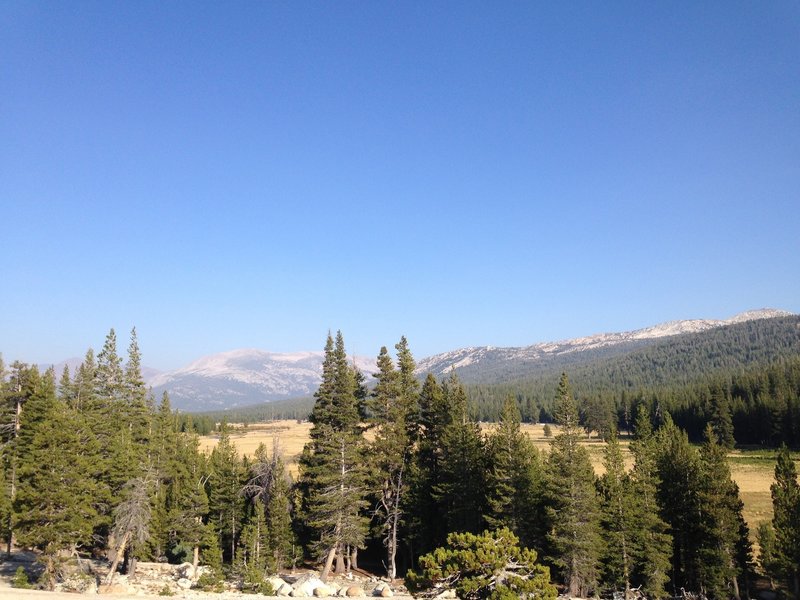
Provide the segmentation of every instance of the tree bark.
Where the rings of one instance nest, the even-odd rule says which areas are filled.
[[[346,571],[345,561],[344,554],[344,550],[339,544],[337,547],[336,555],[336,559],[335,574],[344,574]]]
[[[195,544],[193,551],[193,560],[192,564],[193,568],[192,575],[192,579],[195,580],[197,579],[197,574],[199,563],[199,546]]]
[[[115,573],[121,560],[123,559],[129,536],[129,532],[126,532],[123,537],[120,544],[117,549],[115,556],[105,582],[107,584],[111,584]]]
[[[320,577],[321,581],[326,582],[332,566],[336,553],[336,546],[333,546],[329,551],[326,560],[325,565],[321,573]]]

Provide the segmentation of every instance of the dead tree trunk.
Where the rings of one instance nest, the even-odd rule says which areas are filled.
[[[115,556],[108,574],[106,578],[105,582],[108,586],[113,582],[113,578],[120,563],[124,557],[125,551],[130,534],[131,533],[126,531],[116,551]]]

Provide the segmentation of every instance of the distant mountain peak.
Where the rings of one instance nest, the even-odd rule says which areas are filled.
[[[148,380],[157,399],[164,390],[169,392],[173,406],[182,410],[197,411],[231,408],[283,399],[312,395],[319,386],[324,353],[320,351],[280,353],[251,348],[232,350],[202,357],[182,368],[160,374]],[[771,309],[760,309],[742,313],[726,320],[700,319],[673,321],[628,332],[599,334],[578,338],[511,348],[488,346],[461,348],[419,360],[417,370],[419,376],[428,372],[441,377],[455,368],[464,381],[497,382],[556,365],[568,365],[591,358],[632,350],[669,336],[701,332],[718,327],[752,320],[788,316],[792,313]],[[373,358],[356,357],[355,364],[369,380],[377,369]]]
[[[321,382],[322,364],[325,353],[318,351],[279,353],[250,348],[232,350],[199,358],[185,367],[160,374],[149,381],[157,398],[164,390],[169,393],[172,405],[183,410],[197,411],[218,409],[302,396],[309,396],[315,392]],[[355,357],[355,365],[369,380],[376,369],[374,359]]]
[[[703,319],[677,320],[631,331],[615,333],[604,333],[553,342],[544,342],[522,347],[500,347],[488,346],[463,348],[432,356],[419,361],[417,368],[417,374],[430,372],[436,375],[442,375],[453,370],[472,368],[481,363],[503,364],[545,362],[569,354],[607,351],[615,347],[627,348],[670,336],[701,332],[718,327],[755,320],[790,316],[794,313],[776,309],[765,308],[743,312],[725,320]]]

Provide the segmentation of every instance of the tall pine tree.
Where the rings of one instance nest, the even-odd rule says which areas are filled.
[[[401,521],[409,483],[408,470],[412,449],[412,437],[408,434],[415,424],[414,417],[416,402],[415,386],[407,376],[396,370],[386,348],[382,347],[377,360],[378,371],[375,375],[376,385],[372,395],[373,423],[376,427],[375,439],[371,447],[377,469],[377,480],[375,484],[376,507],[374,512],[387,550],[387,574],[393,580],[397,575],[396,563],[399,544]],[[406,369],[413,373],[413,361],[404,339],[396,347],[403,350]]]
[[[326,344],[321,386],[315,395],[316,403],[311,415],[312,424],[311,437],[301,458],[300,470],[301,474],[300,489],[303,496],[303,511],[314,538],[312,546],[317,556],[325,560],[321,576],[325,580],[336,560],[336,573],[345,572],[358,549],[363,547],[368,521],[364,514],[366,507],[366,476],[363,459],[363,442],[360,420],[358,389],[352,370],[348,364],[342,334],[338,331],[335,344],[329,334]]]
[[[507,527],[519,538],[523,547],[541,549],[544,525],[542,515],[544,507],[543,490],[544,480],[543,465],[538,451],[527,436],[521,430],[520,413],[515,399],[507,397],[498,425],[487,441],[488,468],[487,473],[487,505],[486,524],[493,529]]]
[[[598,575],[599,541],[599,509],[594,473],[587,449],[579,444],[581,433],[576,405],[567,376],[562,374],[558,387],[555,403],[555,418],[561,429],[551,443],[551,450],[548,462],[548,513],[552,526],[548,539],[552,548],[554,564],[559,567],[562,578],[570,596],[585,597],[596,588]]]
[[[731,597],[740,600],[739,575],[746,575],[749,569],[750,553],[747,529],[742,517],[742,505],[737,484],[732,481],[725,448],[717,440],[717,435],[710,424],[706,430],[706,441],[700,450],[701,483],[699,493],[701,516],[700,576],[705,593],[713,598],[721,599]]]
[[[484,528],[483,517],[485,510],[485,467],[486,459],[483,440],[478,424],[470,419],[465,390],[454,372],[443,387],[444,402],[450,414],[447,424],[442,431],[438,482],[433,486],[433,497],[439,506],[439,513],[443,515],[448,533],[453,532],[479,533]]]
[[[668,582],[672,549],[672,539],[666,523],[661,516],[661,510],[658,504],[657,494],[660,481],[656,461],[656,441],[652,431],[649,412],[642,406],[638,412],[635,425],[636,437],[630,446],[634,459],[631,480],[633,488],[634,518],[633,528],[636,533],[632,550],[633,563],[632,580],[650,598],[661,599],[668,595],[665,587]]]
[[[209,505],[209,520],[217,530],[219,545],[223,552],[224,559],[230,563],[234,562],[238,538],[241,531],[241,523],[244,517],[244,500],[241,493],[245,480],[245,470],[230,437],[229,427],[224,422],[221,427],[219,441],[212,451],[209,462],[209,475],[207,485]]]
[[[17,493],[14,500],[15,526],[20,546],[35,548],[42,552],[45,566],[45,580],[51,588],[58,573],[58,556],[65,551],[74,553],[80,547],[89,542],[98,519],[96,504],[96,486],[92,461],[94,440],[85,424],[77,413],[56,397],[54,374],[50,371],[40,379],[22,418],[22,431],[26,432],[21,438]]]
[[[772,523],[776,540],[776,561],[780,568],[780,574],[784,574],[787,578],[793,591],[795,598],[800,598],[800,485],[798,481],[797,469],[788,450],[785,445],[779,450],[775,470],[775,480],[771,487],[771,491],[774,515]]]

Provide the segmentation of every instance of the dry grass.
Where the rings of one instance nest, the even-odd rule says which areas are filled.
[[[273,446],[273,440],[277,439],[289,470],[294,476],[297,472],[297,464],[304,446],[310,438],[311,423],[290,420],[258,424],[251,424],[245,427],[238,425],[232,425],[231,440],[237,449],[240,455],[252,457],[259,445],[263,443],[271,454]],[[200,450],[209,453],[216,446],[219,440],[218,434],[200,437]]]
[[[733,478],[739,486],[744,506],[744,517],[753,532],[758,522],[772,518],[770,487],[773,480],[774,459],[750,460],[748,453],[734,452],[729,455]],[[252,456],[259,444],[264,443],[271,452],[274,437],[278,439],[289,469],[293,475],[297,473],[297,463],[303,447],[308,440],[311,423],[287,420],[251,425],[244,427],[234,425],[231,435],[232,441],[241,455]],[[584,444],[589,450],[593,465],[598,475],[604,472],[602,464],[603,442],[598,437],[584,438]],[[552,438],[544,436],[544,426],[540,424],[523,424],[522,429],[531,439],[537,448],[546,451]],[[218,443],[218,435],[200,437],[200,449],[208,453]],[[628,449],[629,441],[622,438],[621,444],[627,467],[632,466],[633,460]],[[483,431],[489,432],[494,428],[494,424],[482,424]],[[551,425],[552,435],[558,434],[558,427]]]

